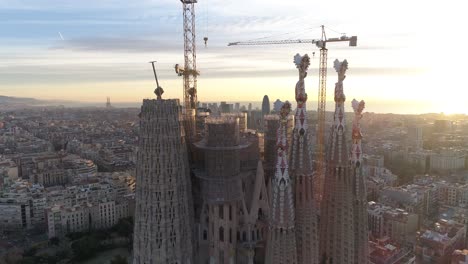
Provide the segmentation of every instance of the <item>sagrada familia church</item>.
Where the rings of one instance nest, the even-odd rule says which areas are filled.
[[[351,106],[355,113],[351,129],[346,127],[345,112],[345,97],[343,85],[348,67],[347,61],[335,61],[334,67],[338,75],[334,93],[335,109],[327,150],[322,201],[318,204],[314,199],[316,164],[314,156],[315,147],[312,138],[316,128],[309,121],[306,109],[307,95],[304,82],[310,63],[310,57],[297,54],[294,58],[299,77],[295,87],[296,106],[286,101],[278,113],[265,116],[264,135],[246,128],[246,114],[216,114],[193,117],[197,130],[194,136],[188,137],[182,107],[177,99],[162,99],[162,88],[156,91],[158,99],[144,99],[140,116],[140,137],[137,166],[136,208],[133,253],[133,264],[320,264],[368,264],[368,244],[366,186],[361,170],[362,156],[362,136],[360,123],[365,105],[353,99]]]

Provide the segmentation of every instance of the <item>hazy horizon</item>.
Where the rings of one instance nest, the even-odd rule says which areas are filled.
[[[434,106],[423,102],[418,105],[410,101],[403,102],[399,101],[367,101],[365,112],[383,114],[419,115],[426,114],[445,114],[449,115],[456,114],[467,114],[465,113],[445,113],[442,111],[433,111]],[[52,100],[48,101],[41,98],[30,98],[47,102],[44,106],[54,106],[63,105],[66,107],[106,107],[106,99],[99,101],[89,101],[69,100],[65,101],[61,100]],[[153,97],[141,98],[141,101],[118,101],[116,102],[111,99],[111,106],[118,108],[140,108],[144,99],[154,99],[154,95]],[[252,102],[252,109],[258,108],[261,111],[262,104],[262,100],[254,101],[232,101],[220,100],[218,101],[200,101],[200,103],[216,103],[219,105],[220,101],[224,101],[229,104],[239,103],[247,108],[248,104]],[[317,111],[317,101],[312,101],[308,100],[307,105],[307,111]],[[327,112],[334,112],[334,101],[327,101],[326,108]],[[347,98],[345,109],[348,112],[352,112],[351,104],[352,98]],[[273,104],[276,99],[280,99],[282,102],[287,101],[279,98],[270,98],[271,109],[273,109]],[[294,99],[290,98],[288,101],[293,103],[293,109],[295,109],[295,104]],[[167,99],[175,99],[173,98],[164,98]]]

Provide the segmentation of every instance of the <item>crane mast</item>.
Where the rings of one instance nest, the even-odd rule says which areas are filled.
[[[349,46],[357,46],[357,37],[355,36],[348,37],[344,35],[338,38],[327,38],[325,32],[325,28],[322,24],[321,28],[322,30],[322,35],[321,39],[298,39],[278,40],[256,41],[234,42],[229,43],[228,46],[235,46],[242,45],[246,46],[259,45],[294,44],[315,44],[320,50],[319,75],[318,103],[317,136],[317,140],[316,142],[318,146],[316,160],[316,173],[315,179],[316,183],[314,187],[314,197],[319,206],[323,191],[323,186],[325,171],[325,134],[326,108],[326,91],[328,50],[325,43],[334,42],[349,42]]]
[[[317,145],[316,170],[315,178],[316,184],[315,183],[314,197],[318,207],[322,199],[324,186],[325,166],[325,134],[326,108],[326,92],[327,72],[327,68],[328,50],[326,47],[326,36],[323,24],[322,26],[322,37],[320,50],[319,73],[318,105],[317,114],[317,134],[316,141]]]
[[[183,20],[184,42],[184,66],[182,69],[177,63],[175,67],[176,72],[179,76],[183,76],[183,93],[185,121],[185,130],[189,146],[195,135],[195,119],[197,100],[197,76],[199,75],[196,64],[196,44],[195,21],[195,4],[198,0],[181,0],[183,7]]]

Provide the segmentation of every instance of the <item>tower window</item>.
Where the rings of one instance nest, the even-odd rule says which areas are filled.
[[[224,219],[224,210],[222,209],[224,209],[223,205],[219,205],[219,210],[218,208],[219,212],[219,217],[220,219]]]
[[[221,227],[219,229],[219,240],[222,242],[224,242],[224,229],[225,228]]]

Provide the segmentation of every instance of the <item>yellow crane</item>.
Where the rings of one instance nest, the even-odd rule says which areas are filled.
[[[317,147],[318,145],[316,161],[317,160],[316,174],[318,182],[317,181],[316,197],[319,203],[321,200],[322,195],[325,170],[325,138],[324,134],[325,126],[326,100],[326,90],[327,68],[328,51],[326,44],[330,42],[348,42],[351,47],[357,46],[357,36],[347,37],[344,33],[341,37],[335,38],[326,38],[325,28],[322,24],[321,28],[322,30],[322,35],[321,39],[300,39],[252,41],[238,42],[232,42],[227,45],[230,46],[236,46],[245,45],[243,46],[256,45],[307,44],[315,44],[320,50],[319,75],[318,103],[317,138]]]

